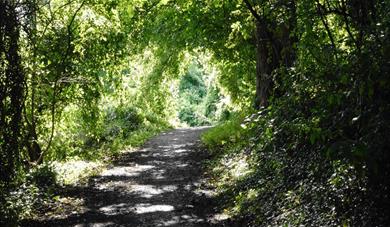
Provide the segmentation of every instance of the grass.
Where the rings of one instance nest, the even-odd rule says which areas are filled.
[[[241,128],[242,117],[237,115],[233,117],[229,120],[221,123],[212,128],[203,134],[201,139],[204,144],[211,148],[219,147],[229,143],[234,143],[239,141],[243,135],[245,131],[245,130],[242,126]]]

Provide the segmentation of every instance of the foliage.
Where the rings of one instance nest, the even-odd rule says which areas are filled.
[[[106,125],[106,129],[104,131],[102,136],[102,140],[112,140],[116,137],[120,137],[125,138],[129,136],[131,132],[137,130],[140,126],[143,120],[134,108],[128,108],[118,107],[114,109],[108,109],[105,114],[103,124]]]
[[[244,130],[240,125],[242,118],[241,116],[237,114],[230,117],[230,119],[223,121],[225,122],[220,123],[202,135],[202,140],[205,144],[211,148],[216,148],[221,147],[226,144],[229,143],[238,143],[239,141],[243,139]]]
[[[35,184],[40,188],[44,187],[48,187],[54,185],[57,181],[57,175],[55,171],[53,169],[51,165],[45,164],[37,167],[33,169],[27,174],[26,178],[27,182],[30,182]]]
[[[225,131],[233,129],[242,134],[238,122],[235,127],[228,125],[211,131],[203,136],[205,143],[217,148],[221,153],[216,160],[220,167],[213,170],[220,180],[222,174],[227,176],[217,183],[221,190],[221,196],[227,204],[223,205],[238,219],[249,225],[245,220],[251,220],[252,225],[379,225],[386,225],[389,200],[384,194],[389,184],[388,177],[388,136],[385,132],[388,124],[388,88],[384,87],[383,75],[387,75],[386,57],[380,49],[387,48],[379,34],[386,36],[386,31],[376,27],[388,22],[388,16],[371,14],[375,8],[379,12],[389,6],[378,2],[370,5],[365,2],[345,2],[338,6],[337,1],[318,1],[316,5],[308,1],[298,1],[298,33],[300,37],[297,48],[298,57],[294,67],[277,69],[272,73],[273,88],[269,107],[253,115],[243,122],[246,136],[240,138],[243,143],[232,142],[226,143]],[[245,155],[251,170],[245,176],[229,177],[230,166],[223,163]],[[367,20],[353,16],[358,7],[363,7]],[[369,34],[380,39],[371,39]],[[209,138],[219,138],[216,142]],[[223,147],[217,145],[225,143]],[[234,131],[228,133],[234,135]]]
[[[179,118],[191,125],[213,124],[220,120],[225,120],[204,135],[203,139],[215,155],[215,173],[225,176],[217,180],[226,209],[245,225],[388,225],[390,174],[389,136],[388,132],[390,119],[389,40],[389,1],[339,0],[291,0],[281,1],[225,0],[203,1],[140,0],[132,1],[95,0],[43,1],[19,0],[0,2],[0,193],[0,207],[11,207],[17,204],[34,204],[35,200],[9,196],[20,185],[35,195],[44,182],[53,183],[55,178],[46,162],[78,159],[100,159],[111,155],[128,146],[139,146],[149,137],[168,127]],[[18,205],[11,209],[4,209],[2,217],[17,218],[22,211]],[[35,172],[26,177],[33,166],[38,166]]]
[[[306,137],[304,123],[295,128],[294,124],[279,124],[276,119],[272,120],[275,113],[265,111],[262,113],[253,115],[245,121],[236,121],[234,126],[230,123],[211,130],[203,136],[203,141],[213,149],[215,157],[209,166],[216,177],[214,184],[218,187],[221,207],[243,225],[262,225],[266,223],[274,225],[338,225],[342,223],[350,224],[367,222],[367,209],[376,209],[368,205],[370,194],[364,194],[367,187],[367,179],[353,166],[344,160],[333,160],[318,152],[319,146],[311,144],[310,137]],[[238,140],[231,136],[225,137],[226,130],[231,135],[240,134]]]
[[[55,161],[51,163],[53,170],[57,177],[56,184],[63,185],[76,185],[82,183],[91,176],[98,174],[101,170],[105,168],[105,164],[101,161],[91,161],[77,160],[76,158],[64,161]]]
[[[218,88],[213,84],[212,77],[208,82],[208,86],[206,83],[207,76],[198,64],[193,63],[189,67],[188,71],[180,80],[178,91],[179,101],[178,117],[180,121],[192,126],[210,125],[219,120],[218,112],[223,106],[217,106],[221,99],[221,95],[218,90]]]
[[[52,199],[53,189],[57,182],[57,175],[52,166],[53,165],[45,164],[32,168],[25,176],[24,182],[17,186],[18,187],[11,191],[4,191],[1,196],[4,196],[5,203],[0,204],[1,209],[0,210],[0,224],[8,226],[17,226],[17,221],[23,218],[32,217],[34,216],[34,212],[41,204]]]
[[[0,13],[1,17],[1,116],[1,175],[0,184],[2,213],[8,222],[26,215],[23,214],[32,209],[40,194],[44,194],[56,181],[54,173],[46,164],[50,161],[63,161],[77,159],[101,159],[112,156],[120,150],[130,146],[139,146],[148,138],[168,127],[169,116],[166,102],[150,107],[154,97],[165,97],[169,102],[169,95],[160,95],[167,92],[166,87],[156,82],[155,95],[147,92],[149,79],[161,75],[162,69],[154,66],[159,59],[137,61],[138,57],[131,54],[130,42],[126,37],[127,28],[123,26],[128,15],[120,13],[125,5],[116,1],[60,1],[56,0],[44,1],[22,1],[2,1]],[[23,193],[38,187],[38,194],[31,193],[31,198],[25,199]],[[133,65],[138,65],[145,71],[133,70]],[[7,196],[15,192],[22,197]],[[30,168],[37,169],[30,174]],[[148,54],[141,53],[137,56],[144,56]],[[14,71],[7,70],[8,66]]]

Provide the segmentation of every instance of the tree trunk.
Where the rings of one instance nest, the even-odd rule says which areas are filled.
[[[271,82],[271,73],[272,71],[269,62],[270,58],[269,47],[269,42],[270,42],[268,29],[265,23],[257,22],[256,25],[256,93],[254,106],[257,110],[261,107],[266,107],[268,104],[269,91],[269,87]]]
[[[0,164],[0,180],[6,184],[12,180],[16,172],[20,159],[20,136],[22,116],[23,99],[24,89],[24,74],[22,70],[18,44],[19,36],[19,22],[17,18],[17,14],[15,2],[6,0],[0,0]]]
[[[255,109],[259,109],[262,107],[267,107],[269,104],[270,91],[273,85],[272,72],[282,66],[288,67],[292,67],[296,59],[295,47],[293,46],[297,43],[298,39],[295,33],[296,23],[296,7],[295,0],[290,0],[287,5],[289,14],[288,17],[288,23],[284,23],[277,25],[275,22],[267,20],[256,13],[247,0],[246,2],[248,7],[256,19],[256,92],[254,105]],[[277,27],[282,31],[281,34],[274,33]]]

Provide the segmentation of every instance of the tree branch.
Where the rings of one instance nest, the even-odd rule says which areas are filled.
[[[243,0],[243,1],[246,5],[246,6],[248,9],[258,22],[262,22],[263,21],[262,17],[258,14],[248,0]]]
[[[336,59],[337,59],[337,52],[335,41],[326,19],[324,16],[323,11],[324,6],[318,1],[320,0],[316,0],[317,5],[318,9],[318,12],[320,16],[321,21],[324,26],[330,40],[333,48],[334,48]]]
[[[57,100],[56,97],[58,82],[60,77],[58,76],[55,81],[54,83],[53,92],[53,97],[51,111],[51,118],[52,123],[51,128],[51,132],[49,140],[46,149],[42,151],[42,152],[36,163],[40,163],[43,159],[44,155],[49,149],[53,140],[54,136],[55,126],[55,108]],[[65,69],[64,65],[67,58],[70,53],[71,48],[72,34],[72,26],[78,13],[82,8],[87,0],[84,0],[76,10],[71,19],[67,27],[68,31],[67,49],[66,50],[65,54],[62,59],[61,64],[59,64],[63,66],[62,72],[60,72],[60,76],[64,73]]]

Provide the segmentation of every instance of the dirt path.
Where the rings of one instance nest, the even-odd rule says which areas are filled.
[[[211,191],[205,189],[201,166],[201,162],[206,154],[200,147],[199,135],[206,128],[191,128],[189,129],[178,129],[163,133],[149,141],[138,151],[126,153],[115,162],[112,168],[105,171],[100,175],[91,179],[87,187],[70,189],[66,192],[69,196],[78,197],[83,201],[82,208],[78,211],[60,218],[52,218],[36,223],[31,222],[27,225],[36,226],[130,226],[134,227],[161,226],[183,227],[198,226],[218,226],[213,217],[213,201]]]

